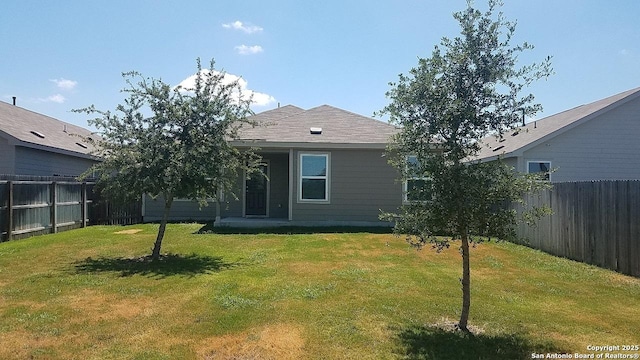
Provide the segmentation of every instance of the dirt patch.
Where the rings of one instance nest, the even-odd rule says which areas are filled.
[[[610,273],[612,274],[608,274],[607,281],[614,284],[614,285],[623,286],[628,287],[626,286],[632,287],[636,286],[640,287],[640,279],[632,277],[627,275],[616,273]]]
[[[78,318],[85,320],[88,319],[101,320],[124,319],[131,319],[137,316],[151,316],[150,309],[153,309],[150,300],[145,298],[125,299],[118,299],[113,295],[105,295],[94,291],[84,290],[79,294],[72,296],[66,303],[75,310],[84,314]]]
[[[142,229],[126,229],[128,230],[123,230],[116,232],[113,233],[115,234],[135,234],[140,232],[144,230]]]
[[[208,360],[221,359],[297,359],[305,358],[303,350],[304,341],[300,327],[290,324],[276,324],[238,334],[215,337],[208,338],[201,342],[200,348],[197,350],[199,358]]]
[[[458,326],[458,321],[454,321],[447,318],[442,318],[437,322],[429,325],[430,327],[437,328],[447,332],[455,332],[459,331]],[[485,333],[485,329],[478,326],[468,325],[468,329],[472,334],[477,335]]]

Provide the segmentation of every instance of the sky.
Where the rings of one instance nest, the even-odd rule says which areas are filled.
[[[70,111],[92,105],[101,110],[112,110],[125,99],[122,73],[134,70],[172,85],[180,84],[195,74],[197,57],[206,67],[213,58],[216,69],[241,78],[247,92],[254,92],[254,111],[259,112],[290,104],[306,109],[326,104],[370,117],[390,103],[385,94],[400,75],[418,64],[418,58],[428,58],[443,36],[452,38],[459,34],[459,25],[451,14],[466,8],[466,0],[326,0],[322,1],[266,0],[170,1],[154,0],[4,0],[0,9],[0,101],[11,103],[14,95],[18,106],[87,128],[88,116]],[[555,74],[546,80],[540,80],[528,89],[545,110],[534,118],[547,116],[640,86],[640,0],[504,0],[503,11],[507,20],[518,22],[513,45],[526,41],[536,47],[518,58],[524,66],[551,56]],[[485,10],[487,1],[475,0],[475,6]]]

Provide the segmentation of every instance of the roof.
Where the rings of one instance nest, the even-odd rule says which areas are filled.
[[[527,124],[504,134],[502,140],[495,136],[489,136],[482,140],[483,146],[475,159],[486,160],[493,160],[499,157],[504,158],[518,156],[524,151],[546,141],[594,118],[640,96],[640,88],[636,88],[612,96],[559,113]]]
[[[290,105],[282,107],[254,115],[251,119],[256,121],[259,125],[255,127],[241,129],[239,136],[240,144],[246,144],[250,143],[262,147],[304,147],[317,146],[323,144],[327,146],[346,146],[366,148],[384,148],[388,142],[390,136],[397,132],[397,128],[385,122],[360,115],[328,105],[324,105],[306,110]]]
[[[18,142],[18,145],[71,155],[89,158],[92,147],[88,144],[80,137],[74,135],[89,137],[92,133],[87,129],[55,119],[51,117],[0,101],[0,135],[4,137],[9,137]]]

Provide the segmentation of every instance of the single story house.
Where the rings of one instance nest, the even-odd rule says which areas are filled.
[[[252,118],[260,125],[242,130],[238,139],[231,143],[238,148],[258,147],[263,160],[263,170],[268,177],[250,178],[244,175],[238,180],[236,193],[238,200],[226,193],[219,208],[213,203],[199,210],[198,204],[190,200],[174,200],[170,215],[171,220],[186,220],[209,221],[216,219],[223,225],[240,222],[246,225],[248,219],[259,219],[261,225],[391,225],[379,220],[380,211],[396,211],[403,201],[403,185],[398,181],[399,175],[383,155],[390,136],[397,132],[397,128],[387,123],[327,105],[320,106],[307,110],[290,105],[256,114]],[[145,221],[158,221],[162,218],[163,201],[144,196],[143,217]]]
[[[483,140],[483,147],[475,160],[490,161],[500,158],[520,172],[551,172],[549,177],[552,182],[592,181],[601,180],[640,180],[640,88],[636,88],[529,123],[505,134],[502,139],[492,136]]]
[[[23,175],[76,177],[89,168],[97,159],[90,154],[92,147],[81,138],[91,136],[91,131],[8,103],[0,101],[0,175]]]

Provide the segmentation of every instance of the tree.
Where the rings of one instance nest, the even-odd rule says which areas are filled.
[[[519,218],[517,213],[506,206],[511,201],[522,202],[522,194],[548,186],[539,178],[519,174],[499,161],[484,163],[472,160],[481,148],[481,139],[492,134],[499,136],[518,124],[523,114],[532,115],[542,109],[532,94],[522,95],[523,89],[536,80],[551,75],[550,57],[541,62],[523,66],[518,65],[518,54],[534,48],[526,43],[514,46],[510,44],[516,25],[505,20],[501,12],[496,13],[496,9],[503,4],[497,0],[489,0],[488,10],[484,13],[474,8],[470,0],[465,10],[453,14],[461,28],[461,34],[453,39],[443,38],[439,46],[435,46],[430,58],[420,58],[417,66],[406,75],[401,74],[386,95],[391,101],[380,113],[389,115],[390,122],[400,125],[401,130],[392,140],[388,148],[391,163],[398,168],[407,186],[407,205],[403,206],[399,214],[384,214],[383,218],[396,220],[395,233],[405,235],[412,245],[420,247],[428,243],[439,251],[449,247],[452,239],[459,239],[462,258],[462,310],[457,328],[467,332],[470,306],[470,244],[492,235],[504,239],[514,236],[514,225]],[[529,208],[528,216],[545,214],[544,209]]]
[[[118,105],[114,112],[97,110],[94,106],[73,111],[100,115],[88,122],[97,128],[100,138],[91,140],[98,150],[97,155],[103,160],[91,168],[86,174],[99,173],[98,184],[111,200],[123,202],[139,199],[142,194],[164,198],[164,212],[152,253],[152,260],[159,260],[162,243],[171,206],[175,198],[187,198],[197,200],[202,206],[207,204],[207,200],[216,199],[221,191],[230,192],[240,170],[255,172],[260,159],[252,150],[242,152],[230,145],[228,140],[236,138],[239,128],[244,125],[254,125],[247,117],[253,113],[250,108],[251,98],[244,96],[238,80],[230,82],[225,78],[225,73],[216,71],[212,60],[209,69],[203,69],[198,58],[194,88],[172,87],[159,79],[147,78],[136,72],[122,73],[128,87],[121,91],[128,95],[123,104]]]

